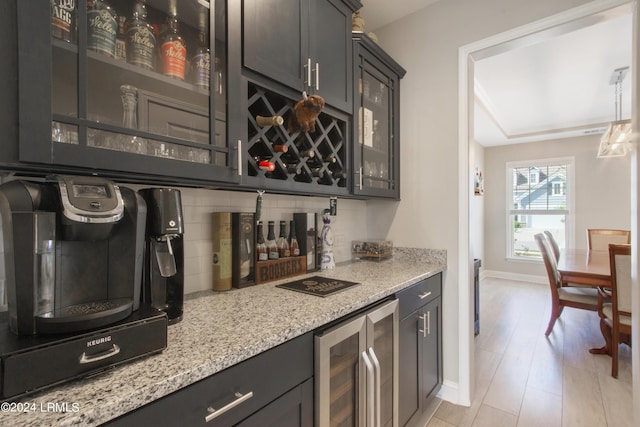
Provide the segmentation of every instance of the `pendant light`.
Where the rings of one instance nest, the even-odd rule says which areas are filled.
[[[615,86],[615,120],[611,122],[602,137],[600,143],[597,158],[625,156],[631,149],[631,145],[632,129],[631,120],[622,120],[622,91],[621,84],[627,73],[629,67],[623,67],[614,70],[610,80],[610,84]]]

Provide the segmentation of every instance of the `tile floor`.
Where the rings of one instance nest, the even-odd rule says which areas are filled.
[[[605,355],[591,355],[587,349],[601,346],[604,342],[600,331],[597,313],[569,308],[565,308],[549,337],[544,336],[550,313],[550,297],[547,285],[488,278],[480,282],[480,333],[475,339],[475,394],[471,407],[460,407],[444,401],[426,427],[512,427],[622,427],[633,426],[631,370],[631,349],[625,345],[620,346],[619,376],[617,380],[610,376],[611,358]]]

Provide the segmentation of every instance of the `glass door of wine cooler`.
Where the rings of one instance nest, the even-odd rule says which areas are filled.
[[[26,45],[19,48],[20,68],[40,68],[41,73],[50,71],[51,79],[42,76],[42,82],[21,82],[21,102],[47,104],[50,118],[50,139],[37,143],[21,137],[20,160],[42,162],[50,155],[49,163],[98,169],[208,180],[238,181],[236,153],[227,141],[227,63],[226,0],[42,0],[34,14],[34,6],[18,6],[19,35]],[[35,36],[50,41],[49,49],[42,43],[36,44],[34,52],[43,49],[42,55],[28,56],[25,36],[35,31]],[[33,18],[47,19],[46,32],[30,23]],[[44,99],[37,99],[28,84],[44,89]],[[25,145],[42,144],[42,149],[31,155]],[[21,127],[26,111],[21,111]]]

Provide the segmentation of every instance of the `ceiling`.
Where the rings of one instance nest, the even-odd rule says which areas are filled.
[[[489,54],[474,63],[474,90],[476,97],[474,116],[474,139],[485,147],[576,136],[604,132],[608,122],[615,119],[615,86],[609,83],[615,69],[629,66],[631,61],[632,35],[631,11],[622,8],[614,13],[609,13],[582,25],[573,25],[570,30],[551,32],[556,35],[538,36],[528,42],[520,40],[517,47],[502,49],[501,53]],[[363,6],[360,13],[365,20],[365,31],[373,31],[440,0],[407,0],[392,2],[385,0],[362,0]],[[622,84],[622,119],[630,118],[631,80],[628,73]]]

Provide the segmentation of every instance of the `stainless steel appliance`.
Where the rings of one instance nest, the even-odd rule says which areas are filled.
[[[315,338],[315,423],[316,427],[331,426],[356,426],[361,427],[398,426],[398,300],[392,300],[383,303],[343,322],[319,333]]]
[[[148,214],[147,223],[147,232],[145,256],[143,300],[155,307],[167,313],[169,324],[173,324],[182,320],[183,314],[184,284],[184,248],[183,241],[184,225],[180,190],[168,188],[150,188],[139,190],[147,205]]]
[[[148,354],[162,351],[167,346],[167,317],[165,313],[141,302],[141,290],[146,214],[146,203],[135,191],[96,177],[55,176],[43,181],[10,181],[0,186],[0,211],[8,301],[8,311],[0,314],[0,400],[26,394],[74,378],[94,373]]]

